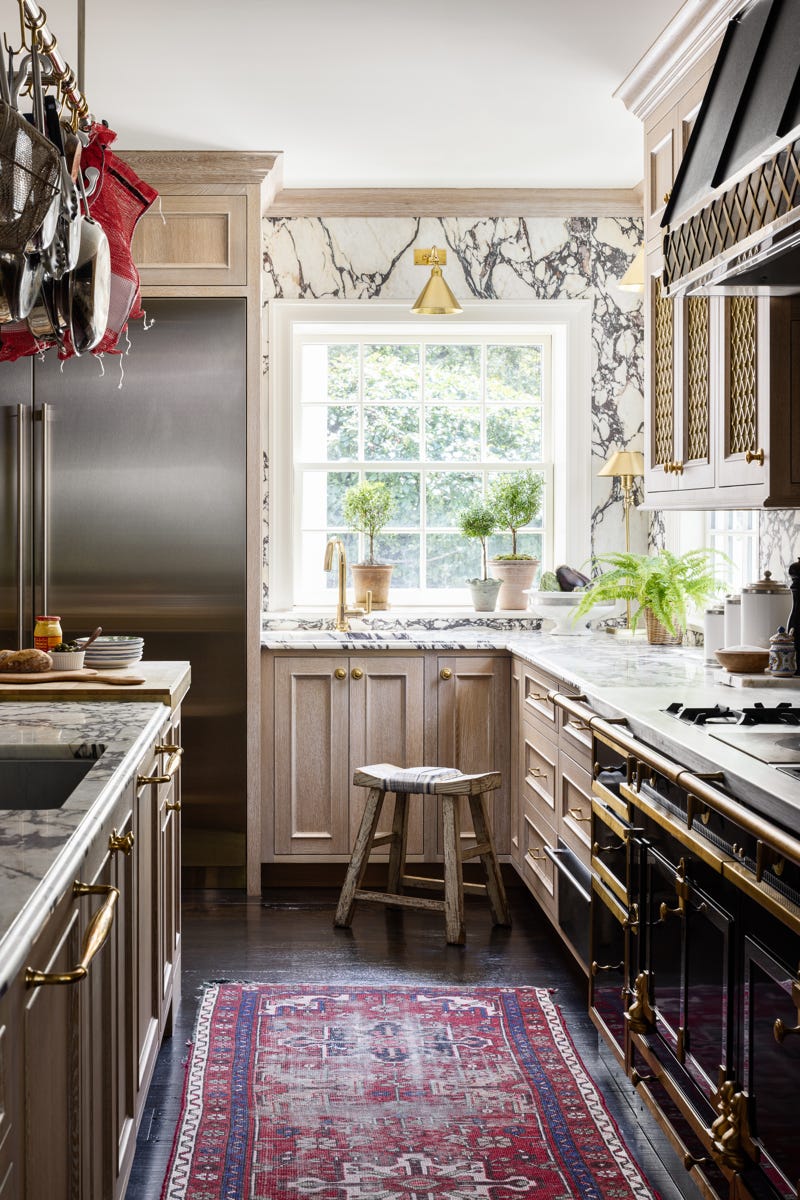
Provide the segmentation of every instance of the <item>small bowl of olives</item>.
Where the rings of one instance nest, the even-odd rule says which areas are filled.
[[[83,669],[85,651],[76,643],[62,642],[49,650],[54,670],[76,670]]]

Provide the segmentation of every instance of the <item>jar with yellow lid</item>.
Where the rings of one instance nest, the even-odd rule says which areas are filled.
[[[60,622],[61,616],[41,615],[36,617],[36,624],[34,630],[34,648],[47,652],[62,642],[63,636]]]

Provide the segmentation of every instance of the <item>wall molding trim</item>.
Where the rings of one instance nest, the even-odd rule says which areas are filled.
[[[285,189],[278,192],[265,214],[268,218],[316,216],[331,217],[488,217],[643,216],[643,189],[639,184],[633,188],[605,189],[516,189],[491,188],[437,189],[419,188]]]
[[[217,185],[252,186],[267,182],[265,190],[265,205],[270,203],[273,196],[282,186],[283,153],[278,152],[205,150],[120,150],[115,152],[141,176],[155,187],[168,183],[172,185],[208,185],[215,193],[221,189]]]

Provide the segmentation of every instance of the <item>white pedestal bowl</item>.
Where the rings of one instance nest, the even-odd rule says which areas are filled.
[[[590,633],[590,622],[614,615],[618,608],[617,602],[608,602],[596,604],[586,613],[575,621],[574,614],[583,596],[583,592],[541,592],[532,590],[528,593],[529,603],[529,611],[535,615],[555,624],[554,628],[544,629],[550,634],[567,636],[586,635]]]

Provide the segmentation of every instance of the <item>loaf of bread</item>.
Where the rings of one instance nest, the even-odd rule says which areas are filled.
[[[49,654],[42,650],[30,648],[12,652],[5,651],[0,653],[0,671],[11,673],[39,673],[52,669],[52,660]]]

